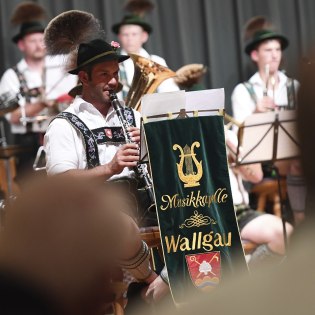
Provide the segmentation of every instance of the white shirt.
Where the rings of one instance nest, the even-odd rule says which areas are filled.
[[[235,119],[241,123],[256,110],[256,105],[250,94],[244,84],[240,82],[235,88],[231,95],[233,115]],[[286,86],[288,78],[282,71],[278,71],[279,83],[273,95],[273,92],[270,88],[267,95],[273,98],[276,105],[281,106],[288,106],[287,90],[287,86]],[[258,100],[262,98],[265,85],[257,71],[248,81],[252,84],[256,96]],[[295,80],[294,81],[295,92],[297,91],[299,83]]]
[[[127,82],[128,82],[128,86],[131,86],[134,74],[134,64],[131,58],[130,58],[119,64],[121,69],[123,68],[126,74]],[[172,78],[169,78],[162,82],[157,89],[156,92],[161,93],[161,92],[165,92],[178,91],[179,89],[178,85],[176,84]],[[140,49],[139,55],[143,57],[147,58],[163,66],[167,67],[166,61],[162,58],[156,55],[151,55],[143,48]],[[128,55],[128,53],[124,50],[122,50],[121,53],[123,55]]]
[[[60,96],[68,93],[77,83],[77,76],[66,73],[63,68],[65,61],[65,56],[45,56],[45,66],[46,70],[45,77],[45,82],[43,82],[43,78],[39,72],[33,71],[29,68],[25,60],[25,59],[20,60],[17,65],[19,72],[23,74],[29,89],[43,87],[45,87],[45,96],[47,100],[55,100]],[[6,70],[1,79],[0,84],[0,95],[9,92],[11,97],[15,97],[20,91],[20,82],[14,70],[11,68]],[[32,126],[32,132],[41,132],[46,130],[50,120],[48,120],[41,123],[35,122]],[[26,133],[26,127],[22,124],[11,124],[11,129],[12,133]],[[37,115],[50,115],[49,109],[46,108]],[[19,102],[20,106],[24,106],[25,100],[22,96]],[[32,97],[30,102],[35,102],[40,99],[37,97]],[[6,115],[7,120],[10,121],[10,113]]]
[[[48,128],[44,138],[44,146],[46,154],[46,170],[49,175],[61,173],[73,169],[87,169],[86,155],[83,140],[80,133],[70,125],[68,121],[59,118],[52,121]],[[119,120],[113,108],[110,108],[106,117],[105,117],[91,104],[84,101],[81,97],[77,96],[73,102],[66,111],[76,115],[86,124],[89,129],[94,129],[106,126],[111,127],[120,126]],[[100,164],[103,165],[111,161],[121,144],[103,144],[98,146]],[[133,177],[133,172],[129,168],[125,168],[122,173],[114,176],[110,179],[122,177]],[[140,112],[134,111],[136,123],[137,126],[140,126]]]
[[[241,176],[239,173],[235,174],[233,170],[234,169],[229,166],[228,167],[229,175],[232,194],[233,204],[235,205],[244,204],[248,205],[249,203],[249,195],[244,186],[243,183]],[[236,148],[237,145],[237,137],[235,133],[230,130],[225,129],[225,135],[226,141],[232,142]]]

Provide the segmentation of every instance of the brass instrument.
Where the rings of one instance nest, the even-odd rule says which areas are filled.
[[[176,73],[168,68],[157,63],[151,60],[136,54],[129,54],[134,63],[135,69],[134,75],[131,87],[128,93],[126,100],[126,105],[136,110],[140,111],[141,107],[141,97],[145,94],[152,94],[163,81],[169,78],[176,76]]]
[[[268,94],[268,88],[270,77],[270,66],[271,65],[267,64],[264,66],[265,78],[265,84],[263,92],[263,96],[267,96]]]

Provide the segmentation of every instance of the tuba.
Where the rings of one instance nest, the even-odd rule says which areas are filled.
[[[149,94],[153,93],[162,82],[167,79],[176,76],[176,73],[168,68],[157,63],[151,60],[136,54],[129,54],[134,63],[135,69],[133,80],[125,102],[127,106],[135,109],[136,110],[140,111],[141,107],[141,97],[145,94]]]

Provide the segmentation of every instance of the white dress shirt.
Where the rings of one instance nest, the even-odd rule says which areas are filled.
[[[250,94],[244,84],[240,82],[235,88],[233,92],[231,97],[232,103],[233,116],[237,121],[242,122],[255,111],[256,105]],[[275,104],[280,107],[284,107],[288,105],[287,90],[287,83],[288,77],[282,72],[278,70],[279,83],[277,87],[273,93],[272,89],[268,89],[268,96],[274,99]],[[265,84],[262,80],[258,72],[256,72],[249,80],[253,87],[256,96],[258,100],[262,98],[265,86]],[[299,84],[295,79],[294,82],[295,91],[297,91]]]
[[[30,70],[24,58],[17,63],[17,68],[24,76],[29,89],[45,87],[45,96],[47,100],[55,100],[60,96],[68,93],[77,83],[77,76],[66,73],[63,68],[65,61],[65,57],[60,55],[61,56],[45,56],[45,69],[46,69],[44,78],[45,82],[43,82],[43,78],[39,72]],[[6,70],[1,79],[0,84],[0,95],[9,92],[12,97],[15,97],[20,91],[20,83],[15,71],[11,68]],[[36,122],[32,123],[32,132],[41,132],[45,131],[49,123],[49,120],[40,123]],[[19,124],[11,124],[11,129],[12,133],[18,133],[22,134],[26,132],[26,126],[21,123]],[[37,115],[49,115],[49,109],[46,108]],[[19,102],[20,106],[24,106],[25,100],[22,96]],[[40,99],[37,97],[32,97],[30,102],[36,102]],[[11,114],[9,113],[5,116],[9,122]]]
[[[84,143],[80,133],[70,125],[68,121],[59,118],[52,121],[48,128],[44,138],[44,144],[46,155],[46,170],[49,175],[62,173],[72,169],[87,169],[87,164]],[[90,130],[106,126],[110,127],[121,126],[114,109],[110,108],[106,117],[105,117],[91,104],[84,101],[81,97],[77,96],[72,104],[68,107],[66,111],[76,115],[84,122]],[[98,144],[98,148],[100,164],[103,165],[110,162],[117,151],[121,144],[112,144]],[[133,171],[126,167],[122,173],[113,176],[111,179],[123,177],[133,177]],[[140,126],[140,113],[135,111],[134,112],[137,126]]]

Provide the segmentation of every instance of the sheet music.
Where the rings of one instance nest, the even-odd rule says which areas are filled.
[[[143,96],[141,106],[141,113],[145,123],[148,122],[154,122],[169,119],[176,119],[181,111],[183,109],[188,117],[194,117],[194,113],[198,111],[198,116],[218,115],[220,110],[224,110],[224,105],[225,97],[223,88],[220,89],[213,89],[188,92],[182,91],[148,94]],[[141,129],[140,161],[147,161],[147,152],[144,132],[144,128]]]
[[[257,113],[252,115],[247,118],[239,129],[238,134],[239,142],[239,146],[237,154],[237,159],[239,164],[247,164],[259,162],[265,162],[298,157],[300,153],[296,127],[296,111],[290,110],[285,111],[275,112]],[[278,127],[275,123],[277,119]]]

